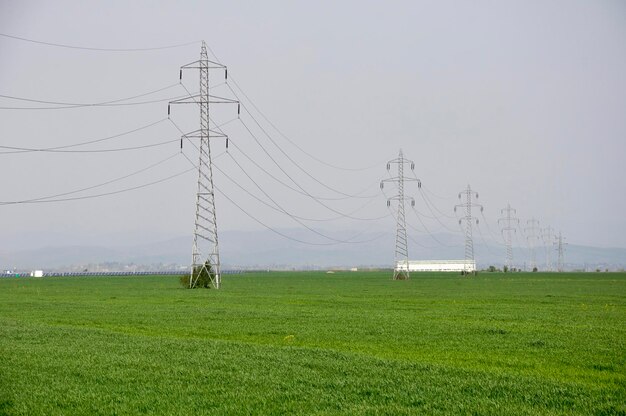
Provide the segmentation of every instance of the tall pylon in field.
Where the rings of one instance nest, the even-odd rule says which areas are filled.
[[[414,171],[415,163],[405,158],[401,149],[398,158],[392,160],[387,163],[387,170],[390,171],[392,164],[397,164],[398,170],[398,175],[381,181],[380,186],[383,190],[385,182],[392,182],[397,184],[397,194],[387,199],[387,206],[391,207],[391,201],[397,201],[398,205],[396,218],[397,222],[396,227],[396,232],[393,280],[405,280],[409,279],[408,247],[408,242],[406,229],[405,206],[405,201],[409,201],[413,207],[416,204],[414,198],[405,196],[404,182],[417,182],[419,188],[421,188],[421,181],[416,178],[406,178],[404,172],[405,165],[409,165],[411,170]]]
[[[199,94],[172,101],[169,104],[195,104],[199,107],[200,119],[200,128],[192,133],[186,134],[181,139],[181,151],[183,139],[199,139],[198,172],[196,198],[195,221],[193,237],[190,288],[196,287],[200,275],[209,276],[210,284],[213,288],[219,289],[221,284],[221,268],[219,252],[218,234],[213,177],[210,138],[215,137],[226,137],[222,132],[210,130],[209,103],[233,103],[240,104],[235,100],[211,96],[209,92],[209,73],[211,69],[219,69],[224,70],[224,76],[227,77],[227,66],[208,60],[207,45],[203,40],[199,60],[181,67],[179,76],[182,84],[183,69],[197,69],[199,73]],[[168,118],[170,114],[170,108],[168,104]]]
[[[466,189],[458,193],[458,197],[462,203],[455,206],[454,210],[456,213],[458,208],[464,208],[464,215],[459,221],[459,225],[462,225],[463,221],[465,222],[465,252],[464,273],[475,272],[475,264],[473,242],[473,235],[472,226],[479,223],[478,219],[472,216],[472,208],[479,208],[482,213],[483,209],[483,206],[472,201],[472,199],[478,199],[478,193],[472,190],[469,184],[468,184]],[[465,197],[465,201],[463,202],[463,196]]]
[[[517,211],[508,204],[506,208],[501,209],[501,214],[505,216],[500,218],[499,217],[498,222],[501,226],[501,232],[505,240],[506,252],[505,265],[510,271],[513,266],[513,261],[512,238],[513,233],[517,231],[516,228],[519,224],[519,219],[515,217]]]

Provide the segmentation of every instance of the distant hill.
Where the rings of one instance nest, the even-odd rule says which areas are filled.
[[[391,233],[362,233],[346,231],[339,234],[333,233],[334,238],[360,242],[351,244],[317,245],[307,245],[286,239],[268,231],[230,231],[220,233],[221,260],[225,267],[257,267],[261,268],[282,267],[307,268],[312,267],[349,267],[378,266],[389,267],[393,264],[395,235]],[[136,264],[145,266],[169,264],[187,265],[191,256],[191,235],[126,246],[119,244],[102,246],[94,245],[49,245],[35,248],[0,251],[0,267],[4,269],[16,268],[23,269],[55,269],[78,265],[106,263]],[[464,255],[463,236],[442,233],[432,236],[426,235],[410,238],[410,259],[462,259]],[[568,269],[606,267],[613,269],[626,268],[626,248],[604,248],[568,245],[566,250],[565,261]],[[486,267],[493,264],[501,268],[504,258],[504,248],[502,244],[477,237],[474,241],[476,259],[480,267]],[[529,248],[514,247],[515,263],[520,266],[529,263]],[[300,230],[280,230],[292,238],[306,241],[311,239],[310,233]],[[544,268],[545,248],[536,248],[536,258],[540,268]],[[554,264],[557,255],[553,250],[550,254]]]

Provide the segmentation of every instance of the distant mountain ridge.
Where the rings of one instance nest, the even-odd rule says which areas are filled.
[[[306,245],[289,240],[268,231],[229,231],[220,233],[220,254],[224,267],[262,268],[281,267],[305,268],[322,267],[391,267],[394,260],[395,235],[391,233],[364,233],[358,236],[362,243],[323,245]],[[148,243],[124,246],[119,244],[109,245],[49,245],[37,248],[0,251],[0,267],[6,270],[14,268],[23,269],[56,269],[79,265],[109,263],[134,264],[146,267],[161,265],[187,265],[191,257],[191,236],[166,239]],[[464,255],[463,236],[442,233],[434,236],[424,235],[411,239],[409,246],[411,260],[441,259],[462,259]],[[565,262],[569,269],[604,267],[616,269],[626,267],[626,248],[604,248],[568,245],[566,249]],[[501,267],[504,259],[504,249],[503,244],[474,239],[475,255],[479,268],[494,265]],[[528,264],[529,248],[514,247],[514,263],[521,267]],[[281,230],[296,239],[305,240],[311,236],[302,230]],[[539,247],[535,252],[538,265],[542,270],[545,262],[545,248]],[[343,231],[332,234],[348,241],[356,232]],[[551,251],[552,264],[556,264],[556,252]]]

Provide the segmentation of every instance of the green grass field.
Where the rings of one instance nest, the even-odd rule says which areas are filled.
[[[6,278],[0,280],[0,414],[18,415],[117,414],[304,414],[482,414],[626,415],[626,273],[559,274],[525,273],[508,274],[486,273],[467,279],[455,274],[413,274],[410,281],[390,281],[388,273],[282,273],[225,275],[222,290],[186,290],[179,286],[177,277]]]

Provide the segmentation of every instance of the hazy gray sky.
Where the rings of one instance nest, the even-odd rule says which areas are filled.
[[[626,247],[626,4],[622,1],[385,1],[300,2],[10,1],[0,0],[0,33],[47,42],[95,48],[148,48],[205,40],[246,93],[276,126],[305,150],[328,163],[350,168],[377,167],[360,171],[341,171],[316,162],[286,141],[257,114],[253,114],[282,149],[305,170],[327,185],[351,194],[374,195],[378,198],[323,202],[336,211],[351,212],[365,204],[355,215],[372,218],[389,213],[377,183],[386,176],[386,161],[395,157],[400,147],[416,164],[415,171],[427,190],[444,198],[431,197],[439,209],[452,216],[457,193],[469,183],[477,190],[494,234],[501,208],[510,202],[523,224],[532,217],[563,232],[570,243]],[[179,152],[179,133],[167,119],[166,101],[143,105],[42,110],[0,110],[0,145],[33,148],[51,147],[104,138],[161,120],[154,126],[135,133],[72,150],[109,149],[172,142],[139,150],[96,153],[0,153],[0,201],[15,201],[68,192],[109,181],[172,158],[138,175],[69,197],[121,190],[167,177],[192,167]],[[154,51],[108,52],[54,47],[0,37],[0,94],[37,100],[76,103],[96,103],[134,96],[178,83],[178,67],[199,58],[200,44]],[[34,235],[40,243],[59,237],[63,243],[107,241],[115,235],[138,241],[191,234],[193,226],[195,175],[191,172],[172,180],[132,192],[72,202],[0,205],[0,249],[8,250],[17,234]],[[337,214],[267,177],[234,146],[216,160],[217,166],[262,200],[266,198],[241,172],[234,161],[238,161],[266,192],[293,215],[329,220]],[[261,220],[276,228],[302,228],[298,223],[267,208],[237,188],[219,170],[215,172],[217,186]],[[306,191],[319,196],[340,197],[303,174],[273,145],[244,110],[241,118],[279,163]],[[223,127],[234,144],[270,172],[293,186],[237,120]],[[261,228],[220,195],[216,201],[220,230],[241,230]],[[305,222],[332,235],[335,229],[393,229],[393,218],[374,221]],[[186,131],[197,130],[198,110],[191,105],[172,108],[172,119]],[[212,72],[213,93],[233,97],[219,72]],[[185,95],[183,87],[174,87],[130,102]],[[212,113],[218,124],[236,118],[236,108],[224,106]],[[51,106],[0,98],[0,107]],[[197,73],[187,72],[183,80],[192,93],[197,90]],[[224,141],[214,140],[213,155],[224,152]],[[414,188],[418,210],[431,215]],[[185,145],[185,152],[195,161],[194,147]],[[441,231],[439,223],[429,220],[430,230]],[[452,227],[455,219],[440,217]]]

